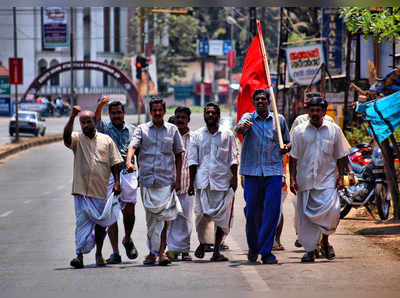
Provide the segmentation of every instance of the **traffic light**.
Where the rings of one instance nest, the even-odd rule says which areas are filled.
[[[148,66],[147,59],[147,58],[141,56],[137,56],[136,59],[136,78],[139,80],[141,80],[142,76],[142,70]]]

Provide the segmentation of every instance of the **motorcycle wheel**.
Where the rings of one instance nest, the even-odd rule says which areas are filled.
[[[375,197],[376,205],[378,212],[379,215],[382,220],[386,220],[388,218],[389,214],[390,204],[391,200],[391,196],[390,192],[386,183],[380,183],[375,185]]]
[[[348,204],[345,202],[341,201],[340,218],[341,219],[343,219],[350,211],[352,207],[352,206]]]

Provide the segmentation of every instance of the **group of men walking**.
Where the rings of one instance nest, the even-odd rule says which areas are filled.
[[[236,139],[233,132],[220,126],[220,109],[217,104],[209,103],[204,108],[205,126],[193,132],[188,127],[191,114],[189,107],[180,107],[175,110],[174,125],[164,120],[166,110],[165,101],[156,97],[149,103],[152,120],[135,128],[124,121],[124,106],[119,102],[110,102],[110,97],[102,96],[95,113],[82,110],[76,105],[64,130],[64,144],[74,152],[74,176],[72,193],[75,199],[76,231],[76,257],[71,262],[71,267],[83,268],[83,254],[88,253],[96,245],[96,265],[114,264],[122,262],[118,247],[118,230],[117,219],[122,210],[125,235],[122,241],[128,258],[134,259],[139,255],[131,236],[135,221],[135,208],[138,186],[146,215],[148,253],[143,263],[147,265],[157,264],[165,266],[182,256],[182,260],[190,261],[190,239],[194,220],[199,242],[195,252],[196,258],[203,258],[212,243],[213,249],[211,261],[228,261],[227,257],[220,252],[221,246],[231,227],[234,197],[238,184],[237,179],[239,154]],[[285,145],[281,148],[272,114],[269,110],[269,93],[265,90],[259,89],[254,92],[253,101],[256,111],[245,114],[235,127],[235,132],[244,136],[240,158],[240,173],[244,178],[244,191],[247,241],[249,262],[256,262],[259,256],[263,264],[274,264],[278,262],[272,250],[279,220],[281,216],[281,198],[282,186],[285,180],[282,162],[282,157],[290,151],[290,189],[297,194],[298,227],[299,241],[306,250],[301,262],[313,262],[316,257],[315,250],[321,245],[322,254],[331,260],[334,256],[333,246],[328,242],[328,235],[334,232],[339,220],[339,202],[335,188],[343,186],[343,175],[347,167],[347,148],[343,134],[336,124],[325,121],[326,103],[321,97],[313,97],[309,102],[309,120],[296,127],[291,138],[285,119],[279,115],[281,131]],[[103,260],[102,249],[107,230],[113,252],[108,260]],[[81,133],[72,132],[74,119],[80,112]],[[109,124],[101,119],[101,110],[107,103],[110,119]]]

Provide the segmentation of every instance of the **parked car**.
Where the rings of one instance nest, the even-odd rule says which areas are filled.
[[[25,133],[32,134],[36,136],[45,136],[46,126],[44,122],[45,120],[38,112],[32,111],[19,111],[18,114],[19,133]],[[9,123],[9,133],[12,137],[16,131],[16,124],[15,113]]]

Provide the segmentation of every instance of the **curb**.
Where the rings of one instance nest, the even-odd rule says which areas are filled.
[[[29,140],[25,140],[19,143],[14,143],[16,144],[10,143],[5,145],[1,145],[0,148],[0,160],[4,159],[12,155],[30,148],[46,144],[62,141],[63,138],[61,133],[56,135],[41,137],[37,137]]]

